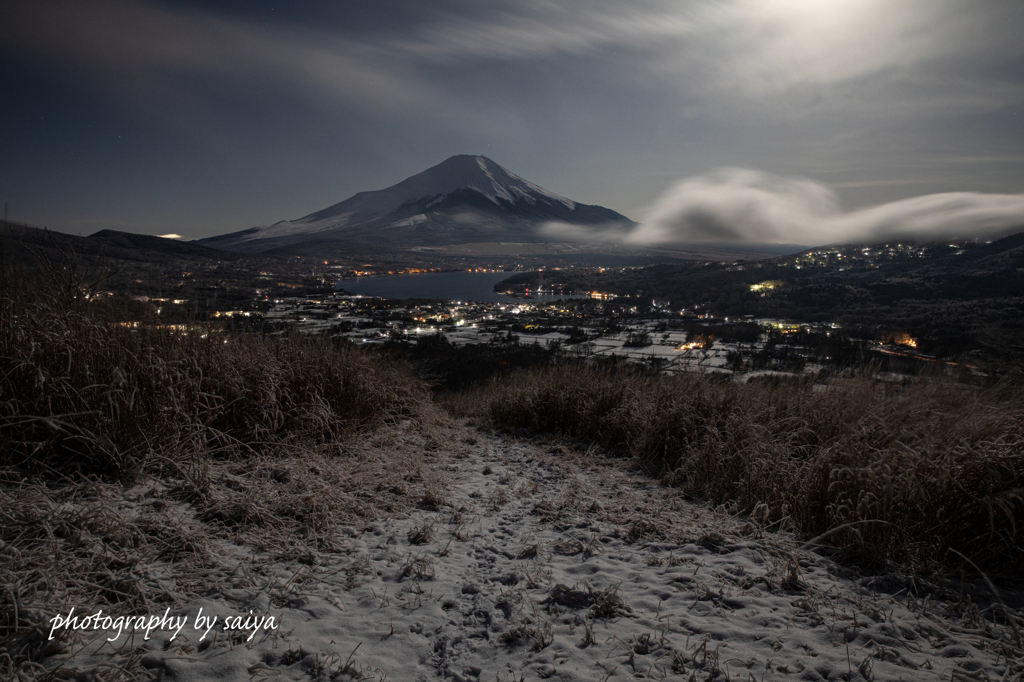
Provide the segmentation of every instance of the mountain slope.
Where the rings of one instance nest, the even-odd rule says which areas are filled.
[[[578,203],[549,191],[514,174],[486,157],[458,155],[386,189],[359,193],[346,200],[298,219],[205,239],[197,243],[217,248],[248,252],[297,252],[307,249],[318,249],[337,242],[356,242],[405,246],[439,246],[465,242],[498,241],[542,242],[547,240],[535,232],[538,225],[553,221],[582,225],[629,226],[634,222],[607,208]]]

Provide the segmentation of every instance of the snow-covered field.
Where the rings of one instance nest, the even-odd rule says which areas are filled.
[[[894,577],[864,577],[801,545],[794,537],[684,499],[621,461],[586,457],[563,446],[479,434],[469,446],[439,460],[435,471],[444,488],[408,515],[395,515],[347,530],[347,547],[315,558],[273,557],[259,547],[223,540],[224,582],[213,595],[174,611],[194,619],[197,613],[274,615],[278,629],[263,629],[247,642],[248,632],[223,633],[217,627],[204,639],[189,627],[171,643],[167,634],[108,643],[93,633],[72,647],[65,677],[135,660],[160,680],[276,680],[341,679],[490,681],[494,680],[771,679],[1006,680],[1024,678],[1024,649],[1018,632],[992,622],[991,614],[1003,607],[976,606],[968,590],[940,596],[921,583]],[[261,564],[259,579],[246,574]]]

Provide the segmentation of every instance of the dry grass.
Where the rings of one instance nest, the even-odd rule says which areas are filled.
[[[436,523],[435,519],[427,519],[420,524],[410,529],[408,536],[409,541],[415,544],[428,544],[433,542],[437,539],[436,527]]]
[[[440,511],[449,504],[447,499],[443,492],[435,488],[429,488],[420,501],[420,505],[426,509],[434,511]]]
[[[402,568],[402,577],[413,577],[419,580],[425,580],[433,578],[436,574],[436,561],[425,554],[415,556],[410,556]]]
[[[141,613],[182,606],[201,597],[217,596],[225,586],[240,588],[271,585],[270,595],[278,607],[292,599],[288,586],[273,582],[277,563],[300,565],[305,572],[334,562],[369,520],[407,511],[416,504],[416,490],[407,496],[389,492],[396,482],[423,466],[422,434],[411,428],[406,441],[382,446],[369,437],[351,445],[351,453],[343,456],[325,449],[293,449],[248,460],[207,461],[202,481],[167,474],[147,479],[126,490],[121,484],[92,481],[54,483],[25,481],[0,487],[0,582],[8,588],[0,593],[0,630],[6,633],[0,645],[17,665],[57,652],[70,643],[63,639],[48,643],[46,620],[70,607],[100,609],[110,613]],[[236,572],[237,558],[224,548],[237,544],[258,548],[267,558]]]
[[[477,415],[496,425],[564,435],[630,454],[667,482],[710,501],[727,504],[766,525],[783,526],[852,551],[872,562],[892,561],[920,571],[963,566],[956,551],[1003,578],[1018,579],[1024,551],[1024,391],[1011,384],[982,390],[929,379],[909,386],[886,385],[867,375],[816,387],[808,382],[768,385],[717,382],[700,377],[648,377],[578,364],[525,372],[483,389],[466,403],[481,405]],[[633,532],[647,535],[659,520],[653,518]]]
[[[368,520],[405,512],[426,498],[444,499],[441,486],[424,480],[424,470],[449,453],[439,451],[438,442],[461,448],[466,435],[434,407],[423,384],[407,369],[323,340],[286,337],[208,335],[200,328],[181,330],[118,326],[116,314],[71,269],[45,268],[35,278],[0,267],[0,587],[0,678],[45,679],[55,673],[45,659],[74,644],[75,632],[47,642],[47,619],[72,606],[118,614],[148,612],[219,594],[224,587],[270,586],[270,596],[280,606],[319,565],[335,560]],[[259,549],[267,558],[240,566],[228,551],[236,542]],[[102,674],[107,680],[147,677],[137,663]],[[291,582],[275,585],[273,563],[298,564]]]
[[[554,605],[575,609],[589,608],[592,618],[602,618],[607,619],[629,614],[632,610],[621,598],[621,590],[618,585],[608,587],[602,590],[596,590],[590,585],[585,583],[583,589],[576,586],[571,588],[562,584],[557,584],[549,590],[549,595],[539,603],[546,604],[550,607]]]
[[[71,274],[66,281],[43,282],[6,269],[0,277],[0,465],[25,467],[29,470],[125,477],[144,470],[167,457],[178,462],[197,451],[242,454],[265,450],[267,442],[336,443],[356,431],[421,415],[428,398],[420,382],[401,366],[380,362],[353,348],[291,336],[211,335],[198,328],[185,332],[152,327],[130,328],[113,323],[101,300]]]

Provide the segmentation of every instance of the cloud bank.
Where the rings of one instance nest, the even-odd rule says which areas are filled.
[[[366,110],[403,110],[411,106],[445,108],[455,92],[474,97],[446,80],[444,73],[459,63],[486,71],[501,62],[525,65],[558,57],[592,58],[605,53],[626,66],[607,75],[634,82],[641,73],[666,100],[706,106],[718,112],[725,103],[764,118],[766,98],[773,98],[773,110],[787,118],[831,101],[833,111],[889,99],[896,92],[905,104],[987,110],[1021,102],[1021,79],[1006,76],[1006,63],[1024,56],[1016,28],[1024,15],[1017,3],[993,3],[978,13],[972,3],[907,0],[896,4],[882,0],[728,0],[718,3],[672,0],[641,0],[626,7],[612,0],[519,0],[496,3],[486,11],[467,12],[463,3],[438,2],[433,12],[413,12],[411,0],[396,1],[393,21],[381,22],[364,34],[335,17],[321,23],[292,21],[269,23],[217,11],[148,0],[36,0],[12,5],[0,27],[3,47],[40,55],[91,74],[100,84],[128,99],[211,97],[222,89],[297,94],[332,107],[340,102]],[[596,64],[579,63],[565,74],[571,82]],[[864,98],[864,83],[873,82],[887,98]],[[820,89],[851,86],[846,97]],[[813,90],[813,98],[796,96]]]
[[[842,212],[836,193],[825,185],[811,180],[782,177],[749,169],[727,168],[708,175],[683,180],[664,194],[649,208],[639,225],[622,240],[634,244],[696,243],[794,243],[807,245],[897,239],[992,238],[1024,230],[1024,194],[987,194],[971,192],[953,192],[920,196],[848,212]]]

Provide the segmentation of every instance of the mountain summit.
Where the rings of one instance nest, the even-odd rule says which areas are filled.
[[[350,242],[370,243],[394,246],[442,246],[460,243],[506,241],[539,242],[547,240],[535,230],[544,223],[557,222],[585,226],[631,226],[634,222],[610,209],[578,203],[547,190],[516,175],[485,156],[458,155],[384,190],[361,192],[341,202],[298,219],[200,240],[203,245],[229,250],[257,253],[280,252],[292,253]]]

